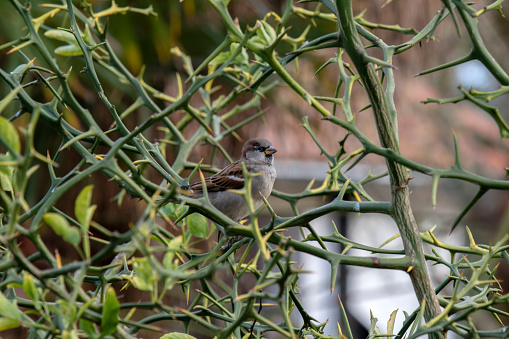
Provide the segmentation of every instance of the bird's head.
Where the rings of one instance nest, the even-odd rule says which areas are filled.
[[[276,148],[272,146],[271,142],[263,138],[255,138],[249,140],[244,144],[242,152],[242,159],[246,159],[253,160],[259,162],[263,162],[272,164],[274,160],[272,155],[277,152]]]

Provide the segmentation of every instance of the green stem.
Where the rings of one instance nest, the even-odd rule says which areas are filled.
[[[433,288],[426,264],[420,234],[410,205],[408,181],[409,177],[405,167],[386,157],[386,162],[390,177],[392,190],[392,216],[396,223],[402,238],[406,256],[412,259],[412,266],[408,271],[419,302],[425,299],[426,303],[425,317],[428,321],[438,316],[441,312],[439,303]],[[399,154],[399,145],[394,123],[391,118],[389,106],[383,92],[382,86],[375,72],[373,65],[366,62],[366,52],[358,35],[353,17],[351,0],[338,0],[337,4],[338,12],[338,19],[343,45],[353,62],[364,85],[370,100],[375,117],[379,136],[382,147],[391,149],[394,153]]]
[[[461,0],[453,0],[460,14],[464,24],[467,30],[473,45],[473,54],[490,72],[501,84],[506,86],[509,85],[509,76],[495,60],[495,59],[488,51],[480,34],[476,19],[465,9]]]

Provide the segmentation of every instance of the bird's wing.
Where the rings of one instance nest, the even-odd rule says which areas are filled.
[[[240,161],[237,161],[227,166],[219,172],[209,177],[205,178],[205,182],[207,190],[207,192],[213,192],[222,191],[230,189],[241,189],[244,185],[244,178],[241,166]],[[200,181],[190,185],[182,186],[183,189],[195,191],[203,191],[202,181]]]

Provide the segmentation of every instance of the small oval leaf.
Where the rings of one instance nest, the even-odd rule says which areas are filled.
[[[44,35],[49,38],[69,43],[70,44],[77,44],[77,42],[73,34],[67,31],[66,31],[59,29],[52,29],[45,32]]]
[[[77,45],[65,45],[63,46],[57,47],[54,51],[55,54],[63,56],[79,56],[83,54],[81,48]]]
[[[187,217],[187,221],[191,234],[199,238],[206,238],[208,234],[208,226],[207,219],[202,215],[197,213],[193,213]]]
[[[6,118],[0,116],[0,134],[2,138],[2,141],[7,143],[10,148],[18,154],[21,150],[21,145],[20,141],[19,136],[13,124],[9,122]]]
[[[24,275],[23,284],[23,289],[26,295],[33,301],[38,299],[38,292],[34,282],[33,277],[32,275],[28,273]]]
[[[79,244],[81,239],[81,235],[79,231],[76,227],[71,226],[68,222],[62,215],[55,213],[46,213],[43,217],[44,222],[50,226],[54,230],[56,234],[62,236],[64,240],[70,243],[75,246]]]
[[[82,190],[79,194],[75,202],[75,214],[77,219],[83,227],[87,230],[92,216],[89,209],[91,202],[92,195],[93,185],[88,185],[82,189]]]
[[[9,192],[13,190],[12,181],[12,176],[13,170],[12,172],[13,167],[11,166],[0,166],[0,190],[2,190],[6,192]]]
[[[161,208],[160,207],[159,212],[164,214],[170,218],[175,219],[177,219],[188,210],[188,206],[183,206],[181,209],[180,205],[172,203],[168,203]]]
[[[101,336],[104,336],[112,334],[116,332],[116,328],[118,324],[119,320],[118,316],[119,310],[119,303],[114,289],[111,286],[106,293],[105,300],[103,305],[101,325]]]

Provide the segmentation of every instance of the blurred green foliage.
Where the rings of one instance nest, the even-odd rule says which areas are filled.
[[[488,245],[477,244],[468,228],[469,245],[455,246],[439,240],[432,229],[420,234],[409,202],[409,169],[432,177],[431,198],[434,206],[440,179],[453,178],[474,184],[479,190],[453,223],[451,230],[488,190],[509,190],[509,182],[476,175],[462,167],[460,145],[454,135],[454,166],[446,169],[430,167],[404,157],[399,150],[393,57],[434,38],[435,28],[447,19],[466,26],[472,53],[421,73],[432,73],[477,58],[501,84],[501,88],[491,92],[461,89],[461,97],[429,100],[441,104],[464,101],[482,108],[499,128],[501,140],[508,138],[508,125],[490,99],[508,94],[509,78],[482,43],[476,19],[488,11],[501,9],[499,0],[480,10],[460,0],[443,1],[442,9],[421,30],[373,23],[352,13],[350,1],[320,0],[318,5],[298,5],[290,1],[273,11],[262,2],[250,5],[255,15],[242,17],[242,2],[233,5],[224,0],[198,1],[139,2],[132,8],[128,3],[72,1],[53,2],[12,0],[1,3],[0,73],[1,80],[0,125],[0,330],[23,329],[29,338],[73,338],[136,337],[187,338],[192,337],[245,338],[272,335],[288,338],[328,338],[324,324],[312,318],[299,299],[299,276],[303,273],[294,253],[306,253],[331,264],[330,286],[333,291],[340,264],[408,272],[421,306],[410,314],[404,312],[404,327],[394,330],[396,312],[392,313],[384,335],[376,325],[378,320],[371,314],[369,338],[380,336],[443,337],[450,331],[464,337],[506,337],[507,328],[501,320],[509,315],[503,308],[509,300],[496,277],[498,261],[508,262],[508,234]],[[179,189],[199,170],[212,173],[218,169],[192,160],[192,150],[208,144],[210,164],[219,154],[232,161],[222,142],[265,114],[260,101],[277,86],[276,78],[343,135],[335,150],[329,151],[322,146],[307,118],[301,124],[330,166],[325,181],[317,188],[313,181],[299,193],[272,192],[275,197],[288,204],[295,215],[281,218],[267,201],[261,212],[253,210],[242,224],[217,211],[207,198],[193,199]],[[350,213],[380,213],[391,217],[399,231],[377,248],[357,243],[340,234],[333,223],[329,235],[319,235],[309,222],[333,212]],[[337,77],[333,93],[313,93],[286,66],[321,49],[330,53],[330,60],[316,66],[316,75],[335,66]],[[360,131],[351,102],[354,86],[366,91],[380,140],[372,140]],[[344,174],[370,154],[384,158],[389,173],[370,174],[355,182]],[[364,186],[388,174],[392,201],[376,201]],[[450,273],[435,289],[431,283],[425,261],[446,267]],[[471,314],[485,312],[501,323],[495,330],[478,330]],[[374,28],[411,36],[404,43],[391,45],[372,33]],[[301,214],[297,204],[306,198],[318,196],[329,202]],[[345,308],[340,302],[342,318],[339,337],[353,338]],[[404,241],[402,249],[388,250],[383,246],[399,236]],[[291,228],[299,228],[304,236],[296,240],[285,233]],[[359,148],[349,152],[344,146],[347,139],[355,139]],[[328,242],[344,245],[342,254],[328,250]],[[249,202],[252,198],[248,183],[239,193]],[[367,53],[370,48],[379,48],[380,58]],[[435,249],[447,251],[451,256],[445,259]],[[365,255],[351,255],[350,249],[362,250]],[[425,254],[423,242],[433,247]],[[356,201],[343,199],[348,192]],[[253,176],[245,172],[247,184]],[[266,210],[268,218],[259,217]]]

